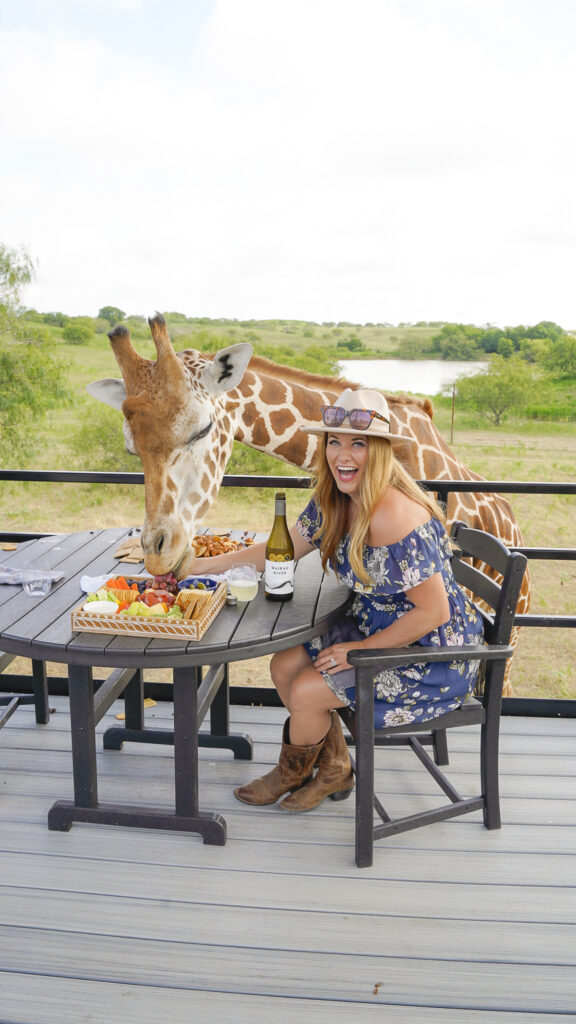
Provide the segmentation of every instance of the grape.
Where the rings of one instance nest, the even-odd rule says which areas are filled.
[[[162,574],[155,576],[153,585],[155,590],[166,590],[168,593],[177,594],[178,590],[177,584],[177,580],[174,574],[171,571],[170,573]]]

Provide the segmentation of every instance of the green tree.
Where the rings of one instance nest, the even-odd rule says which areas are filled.
[[[495,353],[498,349],[498,345],[503,335],[502,329],[494,328],[489,328],[482,331],[479,341],[483,350],[488,353]]]
[[[45,330],[19,320],[16,310],[21,288],[33,278],[33,262],[24,250],[11,248],[0,243],[0,459],[4,465],[21,464],[23,457],[38,444],[39,432],[34,430],[35,425],[44,415],[48,409],[70,398],[66,387],[67,365],[52,354]]]
[[[112,327],[125,319],[126,315],[124,311],[117,307],[109,305],[101,308],[98,312],[98,317],[107,320]]]
[[[30,283],[34,275],[34,264],[27,252],[22,248],[12,248],[0,242],[0,305],[8,308],[16,306],[19,300],[21,288],[26,284]]]
[[[43,322],[52,326],[65,327],[69,320],[69,316],[60,312],[50,312],[43,314]]]
[[[92,330],[85,326],[73,323],[69,323],[62,331],[62,336],[65,341],[77,345],[88,344],[92,338],[93,334]]]
[[[502,336],[497,343],[497,353],[506,359],[510,358],[514,353],[515,349],[514,342],[509,338],[505,336]]]
[[[549,340],[539,358],[539,363],[554,377],[576,377],[576,337],[572,335],[564,335],[561,339],[554,341]]]
[[[478,336],[482,333],[480,329],[471,325],[457,324],[445,324],[440,332],[433,338],[433,350],[440,352],[442,359],[449,360],[462,360],[478,358],[479,353]]]
[[[564,334],[564,329],[554,322],[548,321],[542,321],[526,330],[526,337],[533,338],[549,338],[553,340],[556,340]]]
[[[517,411],[523,408],[533,389],[534,380],[531,368],[520,356],[514,355],[506,359],[500,355],[493,355],[486,370],[470,376],[459,377],[457,384],[457,393],[461,403],[474,409],[498,426],[511,410]]]
[[[74,454],[95,471],[132,472],[142,472],[140,459],[127,451],[124,444],[122,429],[120,428],[121,416],[116,410],[93,401],[88,410],[84,409],[78,419],[78,425],[68,438],[68,443]]]
[[[348,339],[339,341],[337,343],[337,348],[342,349],[346,349],[353,352],[365,351],[365,347],[361,339],[356,336],[350,336]],[[310,336],[306,334],[303,336]]]
[[[546,346],[545,342],[540,339],[534,339],[525,337],[520,340],[518,350],[523,359],[530,363],[537,363]]]

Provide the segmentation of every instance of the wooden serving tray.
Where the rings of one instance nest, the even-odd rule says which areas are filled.
[[[110,615],[98,615],[83,611],[85,602],[71,613],[72,630],[79,632],[88,632],[151,637],[174,637],[186,640],[199,640],[205,633],[225,603],[228,585],[224,581],[219,583],[203,614],[198,618],[193,618],[189,620],[157,617],[132,617],[122,614]]]

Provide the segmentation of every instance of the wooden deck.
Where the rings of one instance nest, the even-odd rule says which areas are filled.
[[[45,816],[54,799],[71,797],[71,760],[67,700],[51,698],[55,711],[48,726],[35,726],[32,707],[21,707],[0,734],[0,1021],[4,1024],[143,1024],[333,1022],[415,1022],[419,1024],[531,1024],[576,1018],[576,720],[504,718],[502,748],[503,830],[487,833],[477,813],[399,836],[376,846],[374,867],[359,871],[353,862],[353,798],[294,818],[274,808],[251,809],[235,802],[231,789],[276,761],[283,712],[272,709],[233,708],[234,727],[255,739],[255,763],[233,761],[228,753],[200,750],[203,807],[225,814],[229,836],[226,848],[206,847],[196,835],[75,824],[69,833],[48,832]],[[129,745],[121,752],[99,752],[100,798],[172,804],[172,748]],[[377,751],[379,784],[393,811],[403,790],[411,794],[411,807],[421,806],[432,784],[405,750]],[[454,781],[465,791],[477,782],[472,730],[449,736]],[[146,713],[160,725],[171,719],[171,704],[160,704]],[[121,707],[117,705],[100,725],[102,731]]]

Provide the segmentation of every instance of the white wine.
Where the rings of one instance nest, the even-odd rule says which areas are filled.
[[[275,517],[271,532],[266,545],[265,560],[265,597],[272,601],[287,601],[293,597],[294,589],[294,547],[288,528],[286,518],[286,500],[284,492],[277,492],[275,502]]]
[[[231,595],[236,597],[240,603],[248,602],[254,599],[258,593],[258,580],[238,579],[236,580],[231,580],[229,584],[229,590]]]

